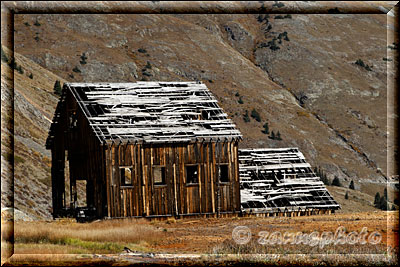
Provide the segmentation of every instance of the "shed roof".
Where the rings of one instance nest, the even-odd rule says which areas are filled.
[[[199,141],[229,141],[242,138],[241,134],[219,105],[217,100],[203,83],[197,82],[138,82],[134,83],[66,83],[63,90],[70,90],[81,108],[94,132],[101,142],[126,142],[151,143],[190,142]],[[54,137],[50,129],[47,145],[51,143]],[[51,127],[55,127],[58,115],[57,110]]]
[[[300,152],[298,148],[264,148],[260,149],[239,149],[239,166],[241,193],[241,203],[243,211],[250,210],[257,212],[273,211],[279,209],[297,210],[300,209],[338,209],[341,207],[332,197],[321,180],[312,170],[310,164],[306,162],[304,155]]]

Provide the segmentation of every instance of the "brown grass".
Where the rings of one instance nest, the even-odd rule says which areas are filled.
[[[299,111],[297,111],[297,115],[299,116],[310,117],[310,114],[308,112],[301,110]]]
[[[127,219],[123,220],[115,220],[101,221],[83,224],[76,223],[72,220],[65,220],[53,222],[16,222],[14,230],[15,236],[15,253],[20,254],[75,254],[98,253],[102,254],[115,253],[122,253],[125,246],[134,251],[139,251],[146,252],[151,251],[151,246],[157,243],[158,240],[162,240],[166,233],[162,229],[152,225],[147,220],[135,219]]]
[[[55,243],[67,238],[73,238],[85,241],[102,242],[135,243],[146,242],[150,244],[162,238],[164,234],[160,228],[160,230],[153,226],[148,224],[143,220],[137,220],[127,219],[125,220],[118,220],[102,221],[84,224],[66,221],[54,223],[32,222],[17,222],[15,225],[15,237],[16,243],[20,242],[27,243],[40,243],[46,242]]]
[[[332,245],[334,244],[327,245],[322,248],[317,245],[313,246],[302,244],[283,244],[277,245],[259,244],[256,236],[249,243],[242,245],[237,244],[231,239],[227,239],[220,245],[210,250],[210,253],[225,254],[296,254],[384,254],[386,251],[386,246],[383,244],[374,245],[370,244],[362,245]]]
[[[80,254],[79,257],[90,257],[94,254],[111,254],[119,260],[123,260],[127,256],[123,253],[124,245],[132,250],[142,252],[217,255],[218,258],[233,255],[238,257],[234,261],[251,254],[279,255],[283,257],[297,257],[297,255],[323,255],[335,257],[340,256],[356,255],[385,256],[387,246],[392,246],[394,254],[398,252],[398,215],[394,212],[388,212],[379,211],[375,212],[342,213],[330,215],[322,215],[295,217],[270,217],[194,218],[159,220],[149,221],[145,219],[108,220],[82,224],[77,223],[71,219],[66,219],[58,221],[15,222],[15,253],[20,258],[13,258],[18,264],[28,264],[36,260],[42,262],[55,261],[52,255],[61,257],[55,264],[59,265],[73,254]],[[260,231],[277,232],[310,233],[316,231],[321,233],[327,231],[334,232],[340,226],[345,227],[346,235],[353,231],[358,232],[364,227],[368,227],[368,235],[377,230],[382,236],[381,242],[376,245],[327,245],[323,248],[303,244],[295,245],[262,245],[257,242]],[[232,238],[232,232],[235,227],[240,225],[250,227],[253,236],[250,243],[243,245],[236,244]],[[376,264],[383,264],[382,260],[376,259]],[[334,262],[337,266],[345,259]],[[327,261],[323,260],[319,262],[327,265]],[[369,259],[362,264],[368,265]],[[275,257],[271,263],[276,263]],[[360,262],[356,260],[355,265]]]

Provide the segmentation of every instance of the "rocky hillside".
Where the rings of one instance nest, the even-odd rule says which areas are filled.
[[[386,74],[386,15],[286,15],[176,15],[43,15],[17,14],[15,18],[15,51],[20,55],[21,65],[30,70],[22,74],[16,73],[16,154],[21,157],[21,167],[16,166],[16,172],[26,181],[33,179],[38,185],[37,195],[42,191],[42,202],[49,200],[49,154],[44,149],[44,142],[57,98],[51,93],[55,80],[98,82],[125,82],[141,80],[185,81],[198,80],[205,82],[244,135],[241,147],[277,147],[294,146],[299,147],[311,164],[322,167],[331,179],[337,175],[346,186],[353,178],[358,189],[362,188],[368,183],[384,182],[386,178]],[[22,184],[20,189],[28,195],[30,183]],[[267,122],[270,134],[262,133]],[[282,140],[272,138],[272,131],[280,136]],[[33,72],[33,79],[28,78],[29,72]],[[42,72],[34,73],[36,67]],[[31,170],[24,166],[35,168]]]
[[[14,193],[14,204],[16,208],[35,218],[40,217],[50,217],[51,213],[51,176],[50,172],[51,164],[51,157],[50,152],[45,149],[45,141],[58,98],[53,93],[53,85],[56,80],[64,81],[63,79],[44,69],[35,63],[21,55],[15,53],[15,60],[18,71],[14,71]],[[1,63],[2,73],[2,87],[10,87],[13,68],[10,67],[11,57],[8,48],[2,47],[8,59],[8,63],[4,59]],[[11,169],[6,159],[10,159],[12,153],[11,144],[6,141],[6,137],[2,134],[2,177]],[[2,189],[2,203],[7,203],[10,196],[8,191]],[[4,103],[12,101],[11,94],[2,94],[2,108]],[[2,123],[2,133],[7,131]],[[2,88],[2,92],[6,93],[9,91]],[[2,113],[6,115],[6,111],[2,109]],[[2,186],[7,180],[2,180]]]

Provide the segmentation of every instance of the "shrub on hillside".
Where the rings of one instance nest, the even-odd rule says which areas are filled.
[[[250,122],[250,118],[248,114],[248,110],[246,110],[244,116],[243,114],[243,119],[246,123]]]
[[[23,74],[24,72],[24,71],[21,66],[22,65],[17,65],[16,70],[19,72],[17,73]]]
[[[72,70],[72,71],[77,73],[81,73],[81,71],[76,65]]]
[[[261,131],[265,134],[269,134],[269,126],[267,121],[263,126],[264,130]]]
[[[86,64],[87,63],[86,60],[87,58],[85,53],[84,53],[79,57],[81,58],[80,63],[82,65]]]
[[[251,111],[251,117],[255,119],[256,121],[261,122],[261,118],[259,113],[254,109]]]
[[[61,84],[59,80],[56,80],[56,81],[54,85],[53,90],[54,94],[58,95],[56,96],[61,96],[62,93],[62,89]]]
[[[354,182],[353,179],[350,183],[349,188],[350,189],[355,190]]]
[[[367,70],[368,71],[372,71],[372,66],[368,66],[370,65],[364,63],[363,60],[359,59],[355,62],[355,64],[360,66]]]
[[[332,182],[332,186],[336,186],[341,187],[342,185],[338,177],[336,176],[335,176]]]
[[[147,61],[145,68],[150,69],[152,69],[152,65],[151,65],[150,61]]]
[[[380,199],[379,204],[379,209],[387,211],[385,210],[388,210],[388,205],[387,200],[383,195]]]
[[[14,58],[12,56],[11,58],[8,63],[8,64],[12,69],[16,69],[17,67],[17,65]]]
[[[271,139],[275,140],[276,136],[275,138],[275,134],[274,131],[271,131],[271,133],[269,137]]]
[[[374,206],[378,208],[379,208],[380,198],[381,198],[379,192],[377,192],[375,196],[374,202]]]
[[[279,131],[279,129],[276,136],[276,140],[282,140],[281,135]]]

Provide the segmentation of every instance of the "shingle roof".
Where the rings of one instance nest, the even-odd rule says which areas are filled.
[[[205,84],[196,82],[138,82],[134,83],[69,83],[64,86],[71,91],[88,120],[94,132],[101,142],[120,142],[159,143],[205,141],[229,140],[242,138],[241,134],[227,115],[219,106],[216,99],[207,88]]]
[[[243,211],[263,212],[288,209],[288,210],[309,209],[338,209],[341,207],[332,197],[321,180],[312,170],[310,164],[306,162],[302,153],[296,148],[266,148],[261,149],[239,149],[239,166],[241,193],[241,203]]]

